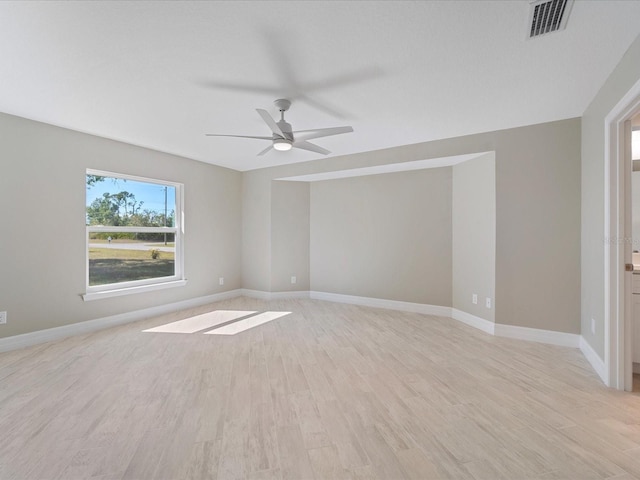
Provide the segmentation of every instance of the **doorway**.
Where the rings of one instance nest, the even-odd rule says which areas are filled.
[[[631,391],[640,392],[640,113],[630,119],[631,163],[631,217],[632,253],[633,273],[631,284],[632,311],[631,316],[631,331],[627,334],[631,339],[630,345],[633,377]],[[625,142],[627,142],[626,135],[625,133]]]
[[[634,123],[640,119],[640,80],[633,87],[614,108],[605,119],[605,239],[605,346],[605,382],[608,386],[621,390],[634,391],[634,367],[634,360],[640,360],[633,350],[637,343],[636,352],[640,352],[640,343],[635,340],[640,327],[635,328],[634,303],[637,303],[636,311],[640,319],[640,274],[633,271],[634,260],[632,176],[633,172],[632,151],[632,142]],[[640,269],[640,255],[636,255],[637,264]]]
[[[634,268],[632,279],[632,298],[631,331],[627,334],[631,339],[630,348],[631,352],[632,388],[632,392],[640,392],[640,113],[634,115],[630,121],[631,160],[632,164],[631,183],[632,253],[632,261]]]

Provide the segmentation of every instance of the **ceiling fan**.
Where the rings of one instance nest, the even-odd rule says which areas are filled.
[[[215,134],[204,134],[207,136],[230,137],[269,140],[273,143],[268,147],[257,154],[258,156],[263,155],[273,149],[280,151],[287,151],[293,148],[297,148],[318,153],[325,155],[332,152],[323,148],[308,141],[312,139],[352,132],[353,128],[349,126],[297,131],[292,131],[291,125],[284,120],[284,113],[289,109],[291,102],[286,99],[278,99],[274,102],[281,115],[280,121],[276,122],[265,109],[255,109],[269,127],[272,132],[272,136],[253,136],[237,135]]]

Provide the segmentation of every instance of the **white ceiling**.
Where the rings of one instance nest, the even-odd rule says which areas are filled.
[[[339,2],[335,1],[269,2],[0,2],[0,111],[240,170],[312,160],[323,156],[302,150],[255,155],[269,144],[259,140],[204,137],[205,133],[270,135],[254,108],[264,108],[276,116],[273,99],[307,95],[310,101],[324,105],[322,110],[296,98],[286,117],[296,130],[352,125],[355,133],[313,140],[335,156],[580,116],[640,30],[640,1],[575,1],[566,30],[526,41],[529,1],[497,1]],[[260,86],[263,92],[243,91],[242,86]]]

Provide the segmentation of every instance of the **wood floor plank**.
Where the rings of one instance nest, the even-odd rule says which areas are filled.
[[[281,469],[282,480],[313,479],[314,475],[300,429],[298,426],[287,426],[278,428],[277,435]]]
[[[212,480],[217,478],[217,474],[220,454],[221,450],[221,439],[219,442],[205,441],[196,443],[190,446],[190,452],[185,456],[185,460],[183,464],[182,471],[178,478],[189,480]]]
[[[305,447],[308,449],[313,449],[331,445],[329,436],[326,431],[321,420],[317,405],[313,396],[309,390],[295,393],[291,395],[291,400],[296,410],[300,429]]]
[[[317,479],[334,479],[338,480],[352,478],[348,471],[348,470],[343,467],[340,461],[338,453],[334,445],[331,445],[308,450],[311,465]]]
[[[412,448],[396,451],[395,454],[406,474],[407,478],[415,480],[421,480],[427,478],[439,478],[440,474],[437,468],[431,460],[418,448]]]

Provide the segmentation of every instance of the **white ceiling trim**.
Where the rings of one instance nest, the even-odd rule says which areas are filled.
[[[342,170],[288,177],[277,178],[276,180],[286,181],[311,182],[364,176],[418,170],[451,166],[480,157],[485,154],[494,152],[480,152],[475,153],[436,158],[414,161],[381,165],[376,166]]]

